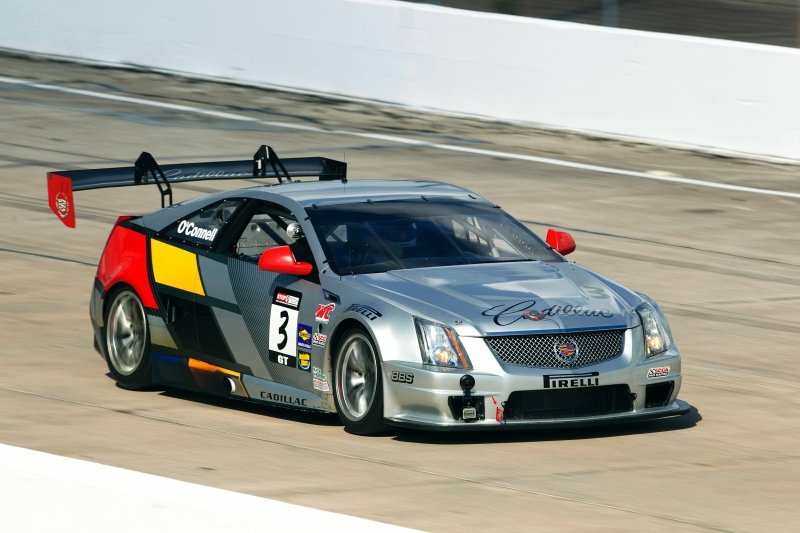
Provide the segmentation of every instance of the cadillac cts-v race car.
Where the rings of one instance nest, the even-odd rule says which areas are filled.
[[[384,431],[386,424],[435,429],[481,429],[593,424],[686,414],[689,405],[676,399],[681,385],[681,357],[664,316],[655,301],[563,258],[575,249],[574,239],[565,232],[549,229],[545,242],[492,202],[461,187],[428,181],[346,180],[346,163],[320,157],[280,159],[271,148],[262,146],[251,160],[159,166],[151,155],[143,152],[133,168],[49,172],[49,206],[66,225],[75,227],[73,190],[155,183],[161,192],[163,208],[141,216],[121,216],[112,229],[98,267],[89,305],[96,346],[119,385],[131,389],[160,385],[314,411],[337,413],[348,432],[364,435]],[[171,182],[246,178],[276,178],[278,183],[222,192],[171,205]],[[297,181],[298,176],[316,176],[319,180]]]

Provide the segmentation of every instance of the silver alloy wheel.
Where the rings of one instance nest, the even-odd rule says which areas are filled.
[[[146,330],[144,311],[139,299],[131,291],[123,291],[116,296],[112,303],[108,314],[107,331],[106,335],[108,354],[111,363],[116,371],[123,376],[129,376],[135,372],[143,360],[145,350]]]
[[[347,339],[340,352],[337,361],[338,368],[336,393],[340,404],[347,418],[356,421],[365,417],[369,411],[375,399],[378,377],[377,372],[376,355],[370,341],[362,333],[355,333]]]

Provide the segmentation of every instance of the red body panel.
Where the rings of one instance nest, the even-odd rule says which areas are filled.
[[[144,306],[155,310],[159,307],[153,294],[148,272],[147,253],[147,237],[143,234],[131,229],[120,226],[115,226],[109,238],[99,264],[97,272],[97,277],[106,291],[118,283],[126,283],[134,289],[141,299]]]

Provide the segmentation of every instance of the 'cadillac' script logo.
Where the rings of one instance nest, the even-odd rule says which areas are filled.
[[[564,362],[569,363],[575,360],[579,354],[578,345],[571,339],[563,339],[556,342],[553,347],[556,357]]]

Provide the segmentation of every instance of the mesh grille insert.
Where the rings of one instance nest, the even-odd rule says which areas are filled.
[[[488,344],[498,359],[509,364],[538,368],[575,368],[600,363],[620,356],[624,348],[624,329],[613,330],[534,335],[498,336],[485,338]]]

